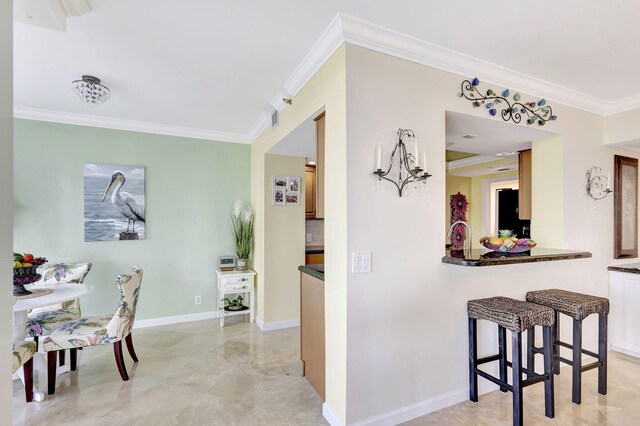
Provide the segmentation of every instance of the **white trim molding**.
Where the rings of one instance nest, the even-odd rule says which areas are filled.
[[[94,127],[122,130],[146,133],[210,140],[223,142],[240,143],[246,144],[251,142],[246,135],[226,132],[220,132],[202,129],[174,126],[148,122],[137,121],[84,114],[71,113],[41,109],[15,106],[14,109],[14,117],[16,118]]]
[[[276,330],[294,327],[300,327],[300,320],[292,320],[273,322],[265,323],[261,317],[257,316],[255,320],[258,326],[263,332]]]
[[[335,413],[334,413],[326,402],[325,401],[322,405],[322,412],[323,416],[330,426],[343,426],[343,424]]]
[[[173,316],[141,320],[135,320],[133,328],[136,329],[165,325],[212,319],[218,318],[218,311],[209,311],[211,312],[206,312]]]

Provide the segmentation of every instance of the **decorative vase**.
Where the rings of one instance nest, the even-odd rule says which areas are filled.
[[[238,258],[237,261],[237,270],[240,271],[244,271],[248,270],[248,264],[249,260],[245,258]]]

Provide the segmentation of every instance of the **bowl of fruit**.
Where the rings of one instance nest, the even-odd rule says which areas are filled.
[[[14,296],[18,296],[31,294],[31,292],[25,289],[24,285],[38,281],[41,277],[41,275],[37,273],[37,268],[47,262],[47,259],[42,257],[35,257],[29,253],[17,253],[13,252],[13,292]]]
[[[519,238],[509,230],[500,230],[498,236],[499,237],[493,237],[485,236],[480,239],[480,243],[486,248],[493,251],[509,253],[518,253],[527,251],[536,246],[536,242],[527,238]]]

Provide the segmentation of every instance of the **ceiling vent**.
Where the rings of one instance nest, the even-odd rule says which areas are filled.
[[[502,172],[509,171],[512,169],[510,168],[501,168],[497,169],[498,172]]]

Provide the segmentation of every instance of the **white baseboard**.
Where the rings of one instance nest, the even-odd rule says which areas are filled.
[[[638,358],[640,357],[640,353],[637,351],[626,348],[621,347],[614,345],[609,345],[609,349],[613,351],[619,352],[624,354]]]
[[[325,419],[326,419],[330,426],[344,426],[343,424],[333,411],[331,409],[325,401],[322,406],[322,413]]]
[[[416,403],[367,419],[353,423],[354,426],[384,426],[395,425],[430,413],[463,401],[468,400],[468,390],[467,388],[440,395],[431,399],[426,400]]]
[[[260,317],[256,316],[255,321],[256,323],[263,332],[300,326],[300,320],[294,320],[282,321],[276,322],[264,323],[264,320]]]
[[[218,311],[209,311],[211,312],[206,312],[173,316],[156,318],[141,320],[135,320],[133,328],[135,329],[151,327],[163,325],[173,324],[196,321],[218,318]]]

